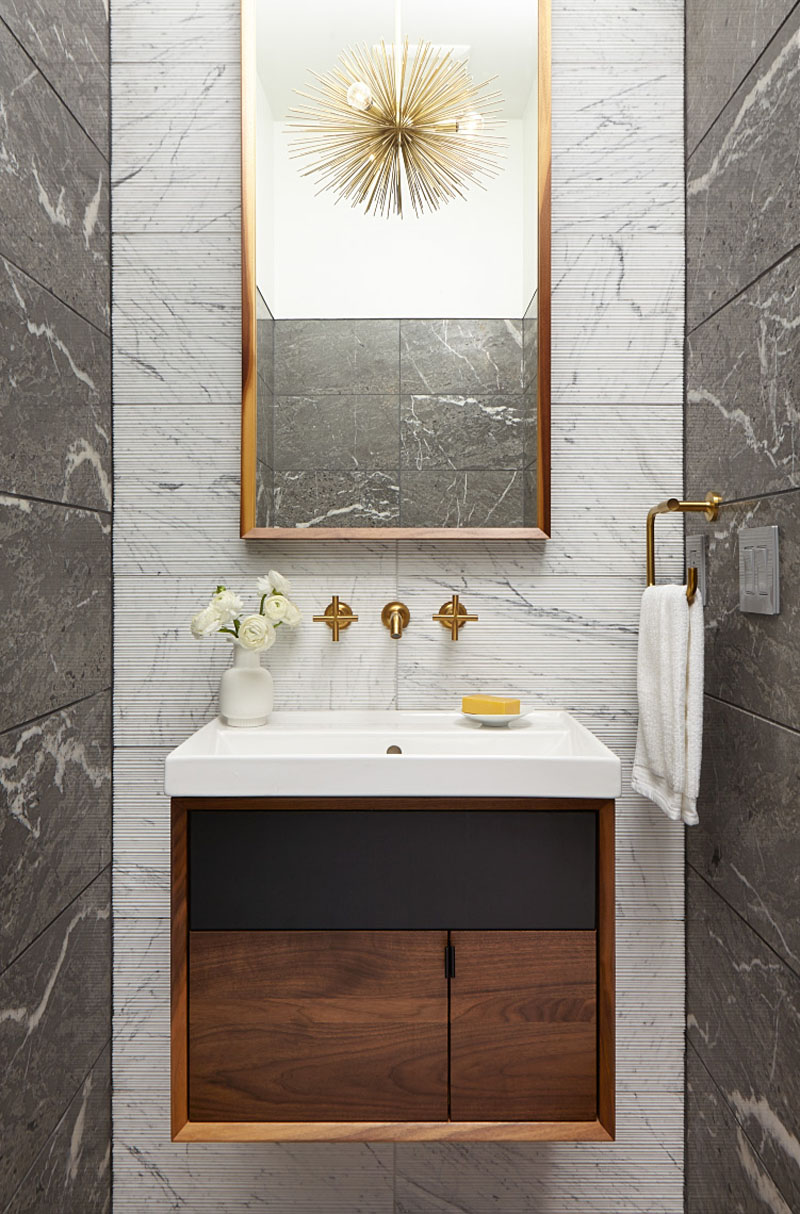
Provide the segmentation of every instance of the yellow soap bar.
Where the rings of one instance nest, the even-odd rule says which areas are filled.
[[[467,695],[462,698],[462,712],[480,715],[514,715],[520,713],[520,699],[511,697],[490,695]]]

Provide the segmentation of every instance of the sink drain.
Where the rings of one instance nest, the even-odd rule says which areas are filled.
[[[385,752],[388,754],[403,754],[402,750],[399,746],[395,745],[390,745]]]

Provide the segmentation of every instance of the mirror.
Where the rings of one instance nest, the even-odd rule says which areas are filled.
[[[549,532],[550,287],[550,111],[549,0],[343,0],[332,6],[310,0],[242,0],[243,365],[241,534],[246,537],[545,538]]]

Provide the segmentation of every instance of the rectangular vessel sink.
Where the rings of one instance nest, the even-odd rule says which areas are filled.
[[[620,792],[620,759],[566,711],[536,711],[504,728],[486,728],[454,712],[344,711],[274,712],[267,726],[252,729],[230,728],[215,720],[206,724],[167,757],[165,788],[168,795],[203,797],[297,796],[358,797],[514,797],[615,798]]]

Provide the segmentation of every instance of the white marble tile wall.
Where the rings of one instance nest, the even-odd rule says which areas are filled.
[[[238,0],[112,0],[116,641],[114,1202],[118,1214],[183,1211],[374,1214],[677,1214],[683,1207],[683,834],[627,788],[635,731],[635,653],[638,604],[644,573],[644,517],[650,504],[680,489],[682,481],[683,204],[682,199],[683,0],[553,0],[553,539],[545,544],[247,544],[237,539],[239,342]],[[172,1145],[168,1133],[168,806],[162,791],[163,760],[170,747],[212,715],[216,685],[228,651],[189,638],[185,618],[218,579],[243,589],[270,565],[289,572],[308,616],[336,591],[357,609],[362,619],[335,648],[324,628],[309,623],[270,655],[282,706],[450,707],[464,689],[502,681],[536,702],[569,707],[622,756],[626,774],[618,821],[618,931],[619,1135],[614,1145]],[[455,647],[428,617],[454,589],[482,616]],[[378,622],[379,607],[397,594],[411,605],[415,624],[396,646]],[[660,520],[659,574],[679,576],[682,529],[674,520]]]

